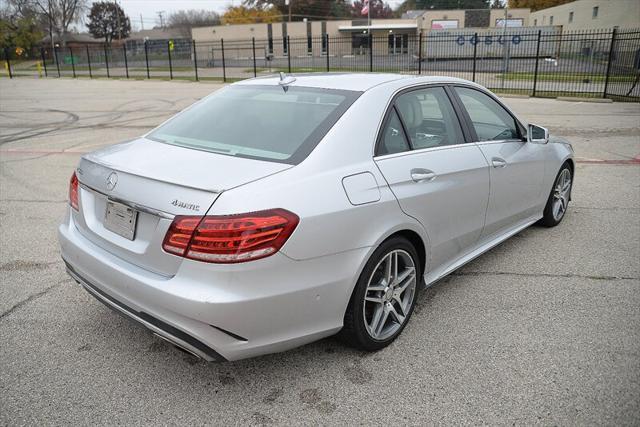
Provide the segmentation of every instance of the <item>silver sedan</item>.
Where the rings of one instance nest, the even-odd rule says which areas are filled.
[[[295,76],[278,76],[242,81],[215,92],[138,139],[84,155],[70,180],[68,213],[58,231],[62,257],[70,275],[98,300],[148,327],[154,333],[182,349],[207,360],[233,360],[285,350],[338,333],[346,343],[372,352],[390,344],[409,322],[419,291],[533,223],[554,227],[563,220],[570,198],[575,167],[571,145],[560,138],[550,137],[546,129],[521,120],[495,96],[482,87],[465,80],[385,74],[319,74]]]

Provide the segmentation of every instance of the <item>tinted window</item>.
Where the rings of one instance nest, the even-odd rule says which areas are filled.
[[[378,155],[392,154],[409,150],[409,147],[404,134],[401,123],[396,112],[395,108],[392,108],[386,124],[383,130],[381,140],[378,149]]]
[[[408,92],[397,98],[396,103],[410,139],[413,149],[419,149],[464,143],[464,140],[457,117],[443,88],[437,87]]]
[[[230,86],[208,97],[152,132],[148,138],[171,144],[229,155],[290,163],[297,163],[306,157],[338,119],[360,94],[359,92],[327,90],[299,87],[289,87],[286,92],[281,86]]]
[[[477,90],[459,87],[455,89],[470,117],[479,141],[520,139],[515,120],[504,108],[489,96]]]

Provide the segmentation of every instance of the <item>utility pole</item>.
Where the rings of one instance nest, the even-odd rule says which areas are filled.
[[[507,39],[506,34],[508,15],[508,8],[506,5],[505,8],[503,23],[502,39],[503,45],[503,56],[502,83],[502,89],[504,89],[505,79],[507,71],[508,63],[508,43]],[[477,44],[477,39],[476,42]]]
[[[119,10],[119,6],[117,0],[114,0],[116,16],[118,31],[118,40],[121,40],[122,38],[122,32],[120,18]]]
[[[159,16],[160,22],[160,26],[163,30],[164,29],[164,25],[163,14],[166,12],[164,11],[158,11],[157,14]]]
[[[55,45],[53,35],[52,11],[51,6],[51,0],[48,0],[48,8],[49,28],[49,32],[51,41],[52,53],[55,48]]]
[[[144,30],[144,24],[142,14],[140,14],[140,20],[141,26],[141,30]]]
[[[292,20],[292,1],[294,0],[285,0],[285,4],[288,5],[288,22],[291,22]]]

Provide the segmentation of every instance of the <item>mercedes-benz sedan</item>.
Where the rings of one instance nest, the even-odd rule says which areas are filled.
[[[288,349],[338,333],[347,343],[369,352],[387,346],[402,332],[412,313],[419,291],[535,222],[551,227],[563,220],[570,199],[574,170],[572,148],[564,139],[550,137],[545,129],[521,120],[495,96],[480,86],[460,79],[379,74],[330,74],[260,78],[229,85],[205,98],[140,138],[84,155],[70,180],[68,213],[58,231],[62,255],[70,275],[100,301],[139,322],[164,339],[206,360],[234,360]]]

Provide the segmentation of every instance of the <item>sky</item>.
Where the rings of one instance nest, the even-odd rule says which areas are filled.
[[[145,29],[149,29],[159,24],[158,11],[164,11],[165,18],[170,13],[178,10],[199,9],[212,10],[222,14],[229,5],[239,6],[243,0],[116,0],[131,19],[132,26],[136,29],[140,29],[142,23]],[[400,4],[403,0],[385,0],[393,9]]]

